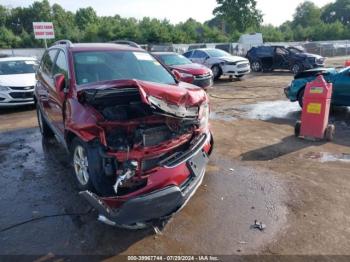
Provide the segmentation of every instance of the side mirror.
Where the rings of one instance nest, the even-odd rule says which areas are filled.
[[[62,74],[57,74],[54,76],[54,80],[55,88],[57,93],[61,93],[64,89],[66,86],[65,76]]]
[[[176,80],[179,81],[183,81],[181,80],[182,76],[181,78],[181,73],[180,72],[176,70],[172,70],[173,75],[174,75]]]
[[[172,71],[177,81],[185,82],[189,83],[193,83],[194,79],[194,76],[190,74],[182,73],[178,72],[180,71],[174,70]]]

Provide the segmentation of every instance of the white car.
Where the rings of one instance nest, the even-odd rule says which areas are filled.
[[[202,64],[213,70],[212,71],[215,79],[219,79],[222,75],[239,78],[243,77],[245,75],[250,73],[250,64],[248,59],[242,57],[234,56],[222,50],[218,49],[211,49],[208,48],[204,49],[198,49],[189,51],[184,54],[183,55],[192,61],[192,62]]]
[[[34,88],[36,83],[35,72],[37,68],[38,64],[37,59],[32,57],[7,57],[5,58],[0,58],[0,107],[9,106],[13,106],[34,104]]]

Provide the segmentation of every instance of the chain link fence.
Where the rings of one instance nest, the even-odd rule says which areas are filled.
[[[328,41],[306,42],[268,42],[263,45],[271,45],[292,46],[300,48],[304,50],[309,53],[317,54],[325,57],[346,56],[350,55],[350,40],[344,40],[340,41]],[[148,45],[144,46],[147,50],[152,51],[172,51],[180,53],[184,53],[186,51],[198,48],[218,48],[226,51],[234,55],[245,56],[247,52],[253,45],[237,43],[204,43],[202,44],[175,44],[153,45]]]
[[[350,40],[344,40],[340,41],[328,41],[306,42],[268,42],[263,45],[274,45],[291,46],[298,47],[303,49],[307,52],[320,55],[326,57],[346,56],[350,55]],[[151,52],[155,52],[166,51],[176,52],[181,54],[189,50],[200,48],[218,48],[226,51],[234,55],[245,56],[247,52],[253,45],[237,43],[203,43],[199,44],[174,44],[142,45],[143,48]],[[20,48],[18,49],[0,49],[0,56],[32,56],[37,57],[39,60],[46,49],[40,48]]]

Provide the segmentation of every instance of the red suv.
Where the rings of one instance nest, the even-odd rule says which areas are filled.
[[[90,202],[99,213],[99,220],[111,225],[134,227],[144,227],[155,221],[167,218],[182,207],[194,193],[202,182],[208,158],[212,150],[213,142],[208,123],[209,113],[208,97],[201,88],[179,81],[151,55],[136,45],[104,44],[73,44],[69,41],[63,40],[56,43],[45,52],[36,76],[38,81],[35,90],[35,99],[40,130],[44,137],[55,136],[65,147],[70,154],[75,176],[83,196]]]

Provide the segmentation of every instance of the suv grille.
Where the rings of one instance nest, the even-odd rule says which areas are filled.
[[[30,90],[34,89],[34,86],[26,86],[14,87],[10,86],[9,88],[11,88],[13,90]]]
[[[195,79],[198,80],[209,78],[211,77],[211,74],[209,73],[201,75],[197,75],[196,74]]]
[[[26,99],[33,98],[33,92],[11,92],[10,95],[12,98],[19,99]]]

